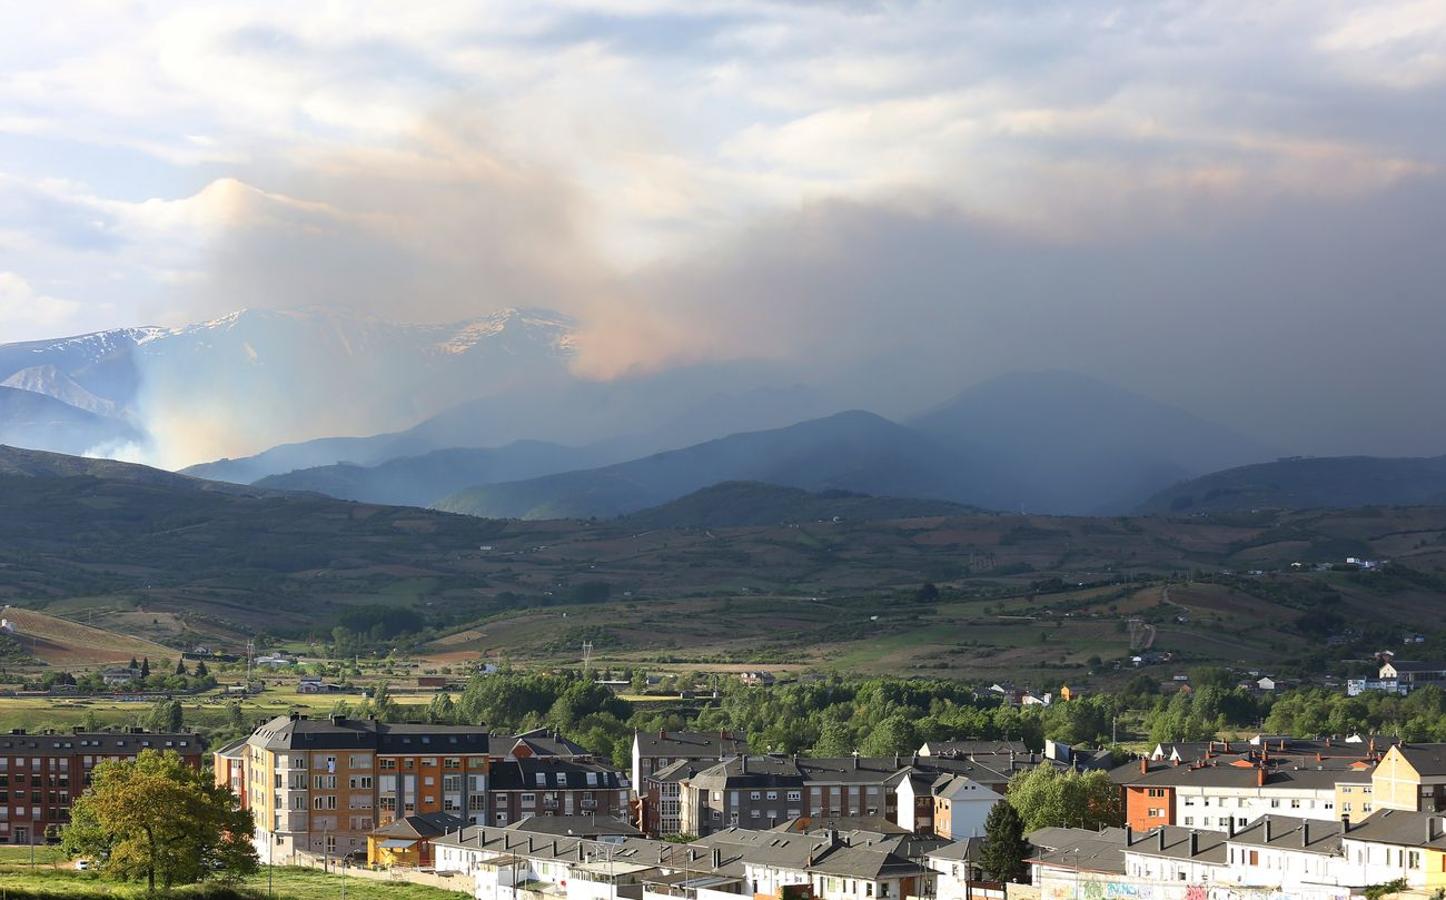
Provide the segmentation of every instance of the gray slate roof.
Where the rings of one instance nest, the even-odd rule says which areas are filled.
[[[350,719],[339,717],[313,719],[303,716],[280,716],[263,724],[248,738],[249,745],[275,751],[304,750],[371,750],[386,754],[487,754],[489,747],[489,735],[482,727],[421,724],[390,724],[371,719]]]
[[[1433,776],[1446,775],[1446,743],[1402,743],[1399,747],[1399,751],[1409,764],[1422,776]]]
[[[1446,851],[1446,837],[1441,814],[1398,810],[1379,810],[1357,824],[1353,824],[1348,832],[1343,835],[1345,839],[1414,847],[1425,847]],[[1433,838],[1428,841],[1428,829]]]
[[[635,733],[635,739],[641,758],[663,758],[720,759],[748,752],[747,742],[744,738],[721,732],[655,731]]]
[[[1342,827],[1340,822],[1313,820],[1295,817],[1268,815],[1252,821],[1229,839],[1230,843],[1259,847],[1266,847],[1333,855],[1340,853]]]
[[[148,748],[160,751],[173,750],[182,755],[196,755],[202,752],[204,744],[200,736],[194,733],[156,733],[134,730],[111,732],[58,732],[52,731],[28,733],[23,730],[14,730],[0,735],[0,755],[19,755],[39,757],[82,755],[122,755],[135,754]]]

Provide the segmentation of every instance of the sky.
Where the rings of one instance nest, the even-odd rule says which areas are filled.
[[[716,359],[768,358],[856,390],[861,404],[892,413],[1012,369],[1072,368],[1141,390],[1301,452],[1446,453],[1445,375],[1446,5],[1434,0],[1227,2],[725,2],[721,1],[184,3],[107,2],[0,6],[0,343],[138,324],[180,325],[246,307],[330,306],[402,321],[451,321],[510,306],[556,307],[581,321],[577,372],[593,379]]]

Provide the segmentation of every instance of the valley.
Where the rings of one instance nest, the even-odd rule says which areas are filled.
[[[629,519],[532,521],[494,520],[214,484],[136,467],[9,451],[0,460],[0,601],[176,648],[202,643],[234,648],[253,638],[322,651],[339,622],[384,608],[409,611],[412,624],[385,640],[405,653],[438,665],[491,661],[575,665],[583,641],[593,644],[595,662],[735,670],[752,667],[942,675],[970,679],[1125,678],[1112,665],[1130,655],[1131,619],[1155,627],[1154,650],[1174,652],[1180,664],[1220,663],[1285,671],[1326,671],[1344,657],[1399,640],[1397,622],[1414,622],[1439,600],[1446,563],[1446,509],[1426,507],[1163,517],[1058,517],[910,508],[911,501],[815,495],[764,486],[713,489]],[[783,493],[769,509],[817,510],[817,516],[760,522],[753,508],[773,490]],[[1365,572],[1343,567],[1346,556],[1392,560],[1384,570]]]

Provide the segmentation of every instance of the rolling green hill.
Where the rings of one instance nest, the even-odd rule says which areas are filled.
[[[568,664],[587,640],[608,660],[702,665],[838,666],[867,671],[950,673],[962,677],[1014,677],[1021,672],[1082,672],[1092,657],[1113,660],[1129,651],[1137,620],[1152,625],[1157,646],[1190,661],[1242,663],[1276,670],[1325,664],[1399,640],[1399,629],[1429,630],[1446,588],[1446,507],[1424,507],[1131,518],[1025,516],[978,512],[913,501],[724,484],[643,515],[603,521],[501,521],[213,484],[137,466],[0,450],[0,602],[180,647],[198,641],[234,648],[259,633],[327,641],[335,625],[375,608],[410,611],[412,641],[442,664],[491,656]],[[1316,570],[1315,563],[1341,563],[1347,555],[1393,560],[1380,572]]]
[[[1140,513],[1173,514],[1262,509],[1344,508],[1377,505],[1417,505],[1446,504],[1446,456],[1423,458],[1356,457],[1288,458],[1273,462],[1228,469],[1183,482],[1154,495],[1141,506]]]
[[[657,507],[634,513],[626,517],[627,524],[642,528],[761,526],[795,522],[828,521],[836,518],[862,521],[904,519],[967,514],[978,511],[952,502],[921,499],[877,497],[840,490],[815,492],[757,482],[736,481],[719,483]]]

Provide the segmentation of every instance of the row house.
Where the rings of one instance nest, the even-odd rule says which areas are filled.
[[[434,841],[435,868],[473,877],[475,897],[491,900],[514,900],[539,894],[572,900],[616,900],[621,897],[654,900],[682,896],[704,900],[737,900],[741,897],[816,897],[825,900],[896,900],[909,896],[927,896],[933,893],[933,872],[910,853],[904,837],[829,831],[815,834],[725,829],[689,845],[636,838],[605,842],[567,836],[544,837],[488,827],[468,827]]]
[[[195,733],[152,733],[136,728],[112,732],[88,732],[78,728],[68,732],[45,731],[31,734],[20,728],[0,736],[0,844],[41,844],[57,837],[60,829],[70,821],[70,804],[89,785],[93,767],[104,761],[131,760],[144,750],[174,751],[188,764],[198,768],[202,765],[203,740]]]
[[[1263,815],[1280,814],[1320,820],[1335,820],[1342,814],[1337,802],[1347,793],[1364,792],[1370,785],[1375,764],[1364,759],[1330,764],[1312,759],[1304,761],[1257,755],[1201,759],[1192,763],[1151,765],[1148,758],[1116,770],[1114,778],[1122,787],[1127,824],[1139,832],[1166,825],[1224,831],[1233,826],[1238,828]]]
[[[1220,832],[1163,825],[1141,835],[1128,828],[1097,833],[1078,830],[1071,840],[1043,841],[1053,846],[1030,861],[1033,881],[1044,896],[1132,896],[1176,900],[1215,894],[1244,898],[1288,896],[1305,900],[1341,900],[1360,895],[1364,888],[1401,879],[1411,889],[1425,892],[1446,887],[1446,822],[1433,813],[1381,810],[1356,825],[1349,821],[1329,822],[1290,816],[1263,815],[1241,828]]]

